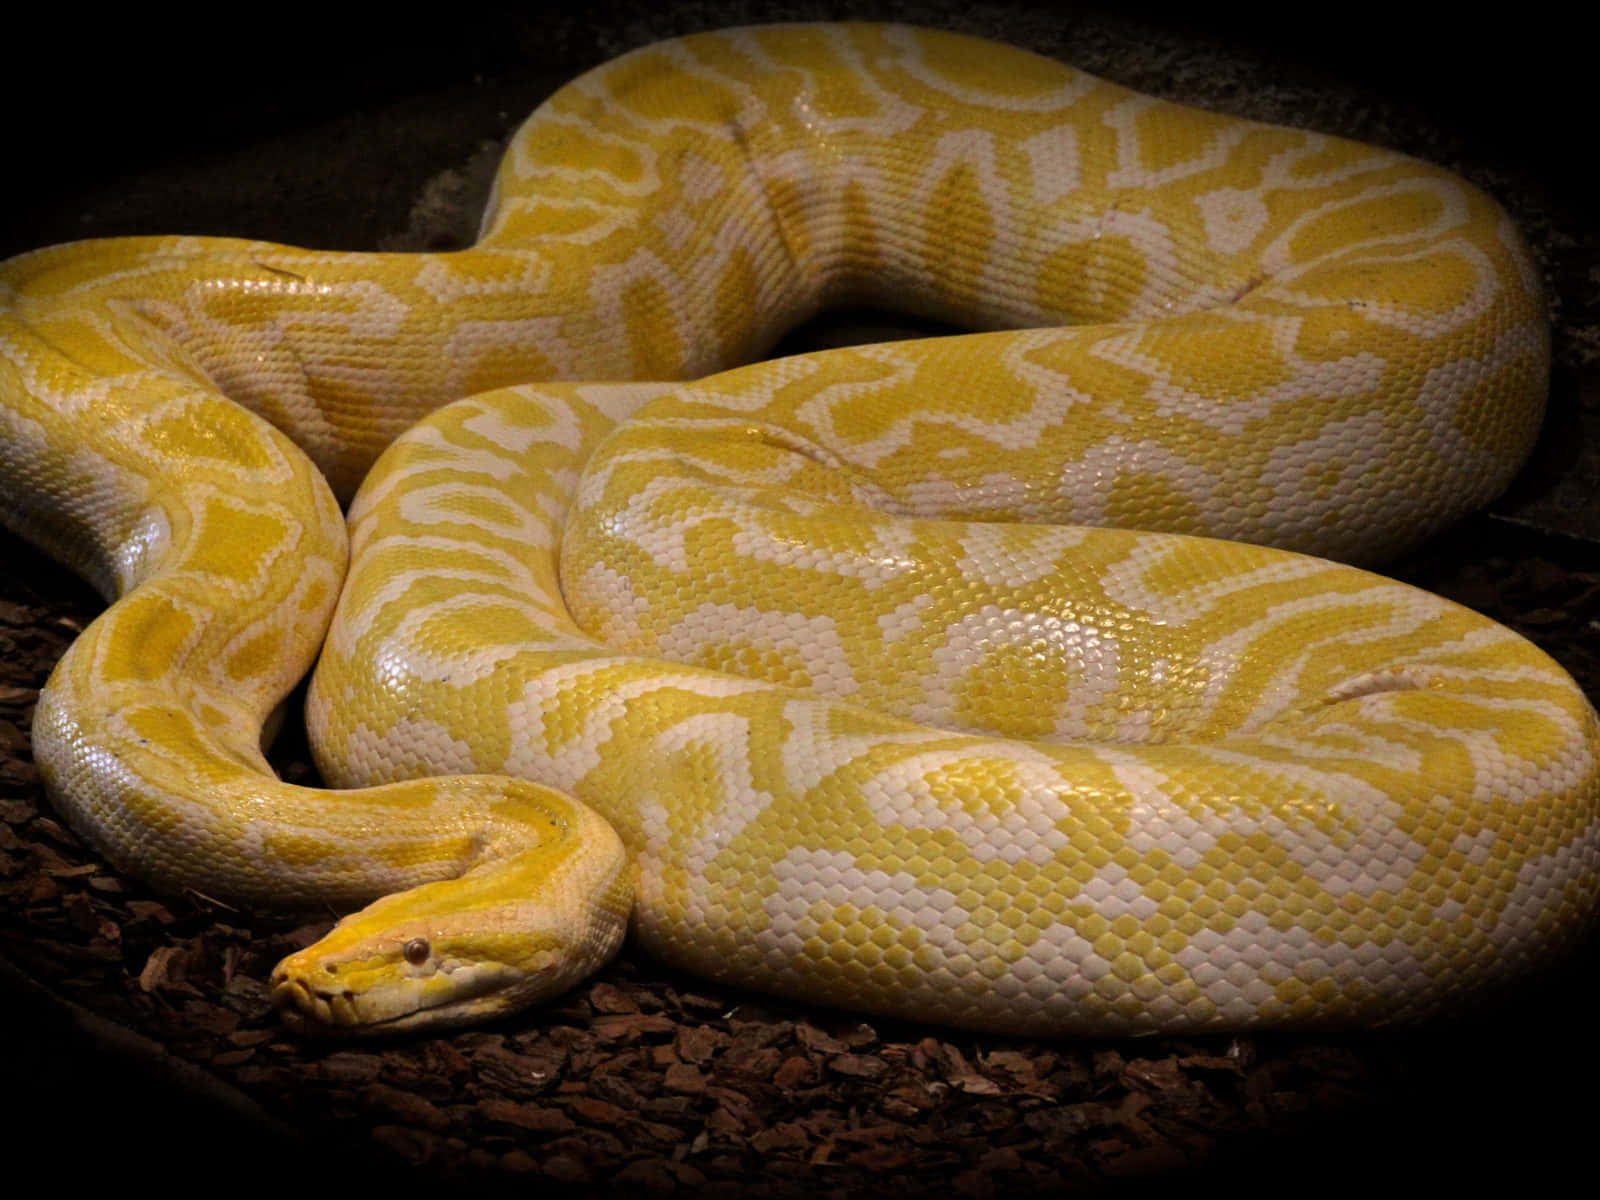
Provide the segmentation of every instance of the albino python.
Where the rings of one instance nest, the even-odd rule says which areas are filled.
[[[108,860],[153,884],[277,908],[366,907],[274,970],[273,999],[299,1028],[402,1029],[468,1022],[552,996],[613,954],[625,930],[666,961],[728,981],[841,1007],[981,1029],[1055,1035],[1414,1021],[1526,973],[1584,935],[1600,889],[1600,727],[1575,683],[1528,641],[1455,604],[1327,559],[1373,562],[1403,550],[1500,492],[1532,444],[1547,384],[1548,332],[1536,271],[1505,212],[1453,174],[1385,150],[1164,103],[1010,47],[896,26],[819,24],[699,34],[638,50],[580,77],[541,106],[510,143],[476,246],[458,253],[365,255],[188,236],[87,241],[29,252],[0,266],[0,467],[7,523],[92,579],[114,603],[69,649],[37,705],[35,752],[55,805]],[[889,306],[984,332],[752,362],[799,320],[846,302]],[[263,727],[322,647],[307,714],[330,792],[280,783],[262,758]]]

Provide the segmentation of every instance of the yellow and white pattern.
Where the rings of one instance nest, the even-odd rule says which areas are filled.
[[[1600,898],[1600,728],[1585,696],[1542,651],[1467,609],[1345,565],[1395,554],[1497,494],[1532,445],[1547,383],[1548,336],[1538,282],[1518,233],[1493,201],[1449,173],[1388,151],[1174,106],[993,43],[892,25],[815,25],[726,30],[647,47],[590,72],[551,97],[513,139],[476,247],[454,254],[358,255],[207,238],[116,239],[48,248],[0,264],[0,467],[7,521],[119,598],[62,659],[35,716],[36,753],[57,806],[110,860],[154,883],[275,907],[372,904],[274,972],[274,997],[300,1026],[384,1029],[461,1023],[552,995],[614,953],[626,924],[650,951],[707,975],[830,1004],[976,1028],[1043,1034],[1381,1023],[1418,1018],[1545,961],[1584,932]],[[846,301],[879,304],[991,331],[749,363],[799,319]],[[322,648],[307,718],[331,793],[278,783],[260,754],[263,723]],[[366,479],[350,511],[350,568],[338,503]]]

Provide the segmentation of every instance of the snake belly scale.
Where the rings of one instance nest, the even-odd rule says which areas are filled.
[[[106,858],[153,883],[276,908],[363,907],[273,972],[274,1001],[303,1029],[383,1030],[459,1024],[535,1003],[593,970],[631,933],[654,954],[713,977],[827,1004],[982,1029],[1049,1035],[1388,1023],[1422,1018],[1548,961],[1588,930],[1600,887],[1600,727],[1569,676],[1530,643],[1462,607],[1358,569],[1404,550],[1499,493],[1532,446],[1548,381],[1548,335],[1538,279],[1518,233],[1494,201],[1448,172],[1385,150],[1163,103],[1014,48],[900,25],[766,26],[691,36],[634,51],[573,81],[530,116],[507,150],[477,245],[454,254],[356,254],[202,237],[112,239],[45,248],[0,264],[0,467],[6,523],[92,579],[113,602],[58,665],[35,714],[35,752],[55,805]],[[756,361],[786,328],[839,302],[887,305],[978,332]],[[307,715],[328,792],[278,782],[261,756],[262,727],[321,650]]]

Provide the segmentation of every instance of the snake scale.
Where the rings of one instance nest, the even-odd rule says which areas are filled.
[[[721,980],[871,1013],[1042,1036],[1417,1021],[1548,961],[1586,931],[1600,891],[1600,728],[1576,684],[1532,644],[1464,608],[1357,568],[1400,552],[1498,494],[1532,446],[1548,381],[1548,331],[1538,278],[1517,230],[1495,202],[1451,173],[1389,151],[1154,100],[1015,48],[898,25],[764,26],[684,37],[631,52],[568,83],[529,118],[508,147],[476,246],[449,254],[353,254],[203,237],[110,238],[45,248],[0,264],[0,466],[6,523],[91,579],[112,602],[62,659],[36,709],[35,752],[55,806],[108,860],[155,885],[277,908],[359,909],[272,973],[273,1000],[299,1029],[448,1027],[536,1003],[592,971],[631,935],[666,961]],[[975,332],[760,360],[785,329],[842,303],[887,306]],[[263,728],[321,649],[306,714],[328,791],[280,783],[262,756]]]

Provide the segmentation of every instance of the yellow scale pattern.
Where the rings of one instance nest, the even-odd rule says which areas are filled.
[[[111,860],[155,882],[266,905],[371,904],[273,973],[285,1017],[307,1028],[387,1029],[464,1023],[554,994],[613,954],[627,923],[648,949],[697,972],[826,1003],[977,1028],[1046,1034],[1379,1023],[1416,1019],[1546,961],[1584,933],[1600,898],[1600,733],[1593,708],[1557,665],[1516,635],[1448,602],[1328,559],[1381,562],[1494,496],[1532,445],[1547,383],[1548,336],[1537,279],[1518,234],[1494,202],[1451,174],[1388,151],[1173,106],[1009,47],[900,26],[818,24],[699,34],[639,50],[569,83],[530,118],[508,149],[477,247],[451,255],[346,254],[206,238],[125,239],[56,246],[0,264],[0,461],[8,523],[93,579],[115,603],[62,660],[36,715],[36,752],[57,805]],[[750,363],[787,328],[828,305],[860,301],[988,331]],[[259,754],[262,725],[322,645],[307,716],[332,793],[279,784]],[[348,559],[336,501],[356,489]]]

